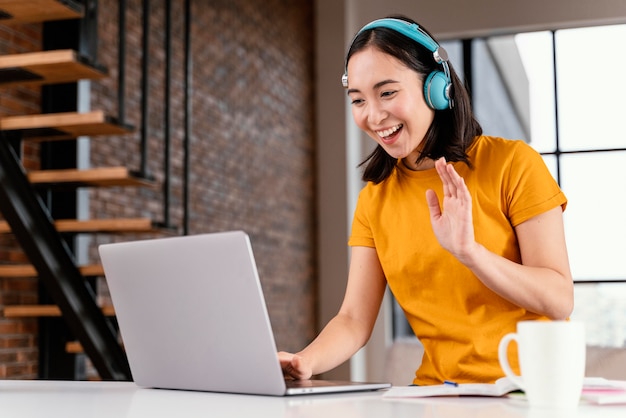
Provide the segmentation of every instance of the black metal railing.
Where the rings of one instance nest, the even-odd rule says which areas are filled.
[[[126,357],[115,335],[115,331],[98,306],[92,290],[78,269],[73,256],[74,250],[67,240],[54,227],[54,218],[72,211],[76,201],[64,195],[61,199],[51,190],[41,191],[33,189],[25,174],[16,151],[20,143],[20,137],[0,138],[0,209],[20,245],[36,269],[48,295],[60,308],[68,328],[80,342],[102,379],[129,380],[131,376]],[[95,61],[97,25],[97,0],[84,0],[85,9],[88,13],[79,23],[53,22],[44,24],[44,49],[73,48]],[[183,174],[183,234],[189,234],[189,208],[190,148],[192,132],[192,76],[193,60],[191,52],[191,0],[184,0],[184,57]],[[165,31],[166,70],[164,76],[165,101],[164,108],[166,125],[164,143],[163,226],[172,230],[170,217],[171,193],[170,173],[171,145],[171,90],[172,32],[171,24],[172,6],[171,0],[166,0]],[[139,175],[145,178],[152,178],[148,171],[150,130],[149,111],[150,66],[149,61],[151,0],[143,0],[141,99],[140,152],[141,157]],[[126,126],[125,90],[126,86],[126,0],[119,0],[118,103],[118,122]],[[76,109],[79,94],[74,85],[46,86],[42,89],[42,112],[47,113]],[[67,168],[76,158],[68,155],[69,142],[42,144],[42,168]],[[44,354],[45,362],[54,363],[56,359]],[[48,350],[44,338],[40,338],[43,351]],[[47,327],[46,335],[57,331],[53,328]],[[44,373],[43,378],[56,377]]]

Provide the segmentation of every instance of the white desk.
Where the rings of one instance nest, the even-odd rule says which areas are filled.
[[[137,388],[133,383],[119,382],[0,381],[0,413],[2,417],[21,418],[114,418],[118,417],[141,418],[229,417],[242,418],[248,417],[263,418],[299,417],[346,418],[507,418],[626,418],[626,405],[598,406],[581,403],[576,410],[559,410],[529,408],[524,399],[476,398],[437,398],[402,400],[383,399],[380,392],[325,395],[310,395],[284,398],[146,389]]]

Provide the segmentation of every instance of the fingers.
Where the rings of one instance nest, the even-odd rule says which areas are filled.
[[[435,219],[441,217],[441,209],[438,198],[436,192],[431,189],[426,191],[426,198],[431,218]]]
[[[447,164],[445,158],[442,157],[435,161],[435,167],[443,183],[443,187],[444,197],[451,197],[464,198],[468,192],[463,178],[457,173],[452,164]]]
[[[303,361],[300,356],[289,353],[283,352],[279,352],[278,355],[279,360],[284,376],[288,378],[299,380],[309,379],[311,377],[311,373],[308,369],[303,363]]]

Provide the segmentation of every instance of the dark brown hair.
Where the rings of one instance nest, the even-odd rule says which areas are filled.
[[[482,134],[482,128],[474,116],[471,106],[468,92],[458,77],[452,66],[449,62],[451,85],[450,97],[453,102],[453,108],[435,111],[434,119],[425,136],[423,150],[416,162],[421,162],[426,158],[437,159],[443,156],[448,161],[461,161],[471,166],[466,150],[475,138]],[[441,65],[435,62],[432,52],[417,42],[391,29],[379,27],[360,32],[352,42],[346,57],[346,67],[351,56],[367,47],[373,47],[397,59],[409,68],[417,72],[423,80],[433,71],[441,70]],[[362,176],[362,180],[380,183],[390,176],[398,161],[389,155],[379,144],[375,149],[358,167],[366,165]],[[400,19],[413,23],[417,23],[404,16],[389,16],[393,18]],[[421,25],[419,26],[428,33]]]

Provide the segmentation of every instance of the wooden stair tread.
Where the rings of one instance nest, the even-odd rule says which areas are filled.
[[[8,318],[11,317],[58,317],[62,315],[60,308],[56,305],[12,305],[3,307],[3,316]],[[115,316],[114,306],[108,305],[101,307],[102,311],[105,316]]]
[[[157,225],[149,218],[121,218],[119,219],[106,219],[76,220],[72,219],[58,220],[54,221],[57,231],[64,233],[127,233],[162,232],[165,230]],[[0,221],[0,233],[11,233],[10,227],[6,221]]]
[[[132,172],[125,167],[105,167],[82,170],[71,169],[51,170],[32,171],[28,173],[29,180],[32,184],[39,185],[52,186],[59,185],[75,187],[105,187],[124,186],[153,187],[155,183]]]
[[[70,112],[12,116],[0,118],[0,131],[21,131],[22,139],[46,141],[70,139],[82,136],[107,135],[124,135],[132,132],[132,127],[120,124],[113,118],[107,115],[101,110],[86,112]]]
[[[56,20],[75,19],[82,18],[84,14],[84,9],[82,5],[73,0],[0,0],[0,23],[7,23],[14,22],[18,23],[31,22],[40,22]]]
[[[78,341],[68,341],[66,344],[65,348],[67,353],[74,354],[79,354],[84,353],[84,350],[81,343]],[[123,346],[122,344],[122,348],[124,348]]]
[[[107,76],[106,71],[88,63],[88,60],[80,56],[75,50],[68,49],[64,50],[41,51],[0,56],[0,85],[4,85],[28,83],[48,84],[73,82],[83,79],[99,79]]]
[[[71,341],[66,343],[66,352],[72,354],[76,354],[83,353],[84,351],[82,346],[80,342],[76,341]]]
[[[0,277],[23,278],[37,277],[38,275],[36,270],[31,264],[15,264],[11,265],[0,265]],[[89,265],[79,266],[78,268],[82,275],[86,277],[103,276],[104,272],[102,265],[98,264]]]

